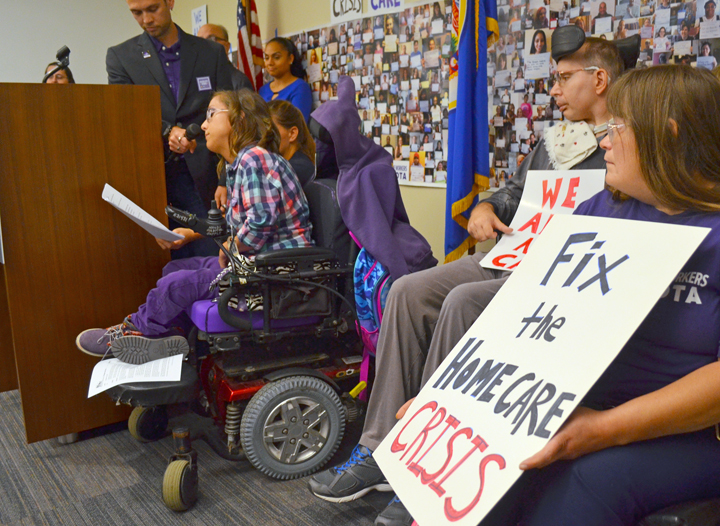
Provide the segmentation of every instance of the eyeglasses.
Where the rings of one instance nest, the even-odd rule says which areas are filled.
[[[582,71],[596,71],[601,69],[595,66],[588,67],[579,69],[565,72],[558,72],[553,75],[553,79],[558,85],[562,87],[575,73]]]
[[[216,35],[209,35],[209,36],[205,38],[214,42],[228,42],[228,40],[224,38],[215,36]]]
[[[619,133],[626,125],[623,123],[616,124],[612,118],[607,124],[608,130],[608,138],[613,143],[616,132]]]
[[[208,108],[206,112],[206,120],[209,122],[215,114],[223,112],[228,112],[229,110],[228,109]]]

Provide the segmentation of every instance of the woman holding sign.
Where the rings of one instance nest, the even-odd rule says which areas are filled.
[[[606,182],[614,191],[605,190],[579,206],[577,214],[710,228],[710,232],[629,341],[574,412],[541,451],[523,462],[519,468],[527,471],[480,525],[520,523],[529,526],[597,526],[634,525],[648,513],[680,502],[720,497],[720,443],[716,437],[716,425],[720,420],[720,363],[717,356],[720,339],[720,151],[704,145],[720,143],[720,82],[707,71],[686,66],[664,66],[630,72],[611,87],[607,106],[614,119],[609,122],[608,134],[601,142],[607,164]],[[708,111],[697,113],[698,106]]]

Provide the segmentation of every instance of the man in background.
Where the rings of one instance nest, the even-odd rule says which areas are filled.
[[[131,13],[143,30],[142,34],[108,49],[106,61],[109,84],[156,85],[160,87],[162,121],[159,126],[165,147],[165,172],[168,203],[205,218],[218,183],[216,168],[217,158],[207,149],[203,133],[193,141],[186,138],[186,129],[191,124],[201,125],[214,90],[232,89],[232,67],[221,45],[186,33],[172,22],[171,13],[175,0],[126,0]],[[181,247],[171,253],[174,259],[194,256],[218,254],[212,240],[201,240]],[[179,226],[170,220],[171,228]]]
[[[221,44],[225,49],[225,53],[229,60],[230,48],[229,36],[225,27],[221,25],[211,24],[205,24],[199,28],[197,35],[198,37]],[[253,90],[253,85],[246,75],[233,66],[232,75],[233,90],[248,89]]]

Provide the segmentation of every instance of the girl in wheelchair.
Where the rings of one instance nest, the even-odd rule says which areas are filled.
[[[288,248],[298,248],[312,245],[308,203],[294,170],[279,152],[281,137],[272,120],[266,103],[254,91],[218,91],[210,102],[203,125],[208,149],[220,155],[220,167],[225,163],[230,196],[225,217],[230,231],[236,235],[224,245],[234,244],[234,252],[250,257],[260,252]],[[219,257],[199,257],[172,261],[163,270],[163,276],[148,294],[146,302],[120,324],[104,329],[87,329],[77,336],[76,343],[81,352],[102,358],[109,353],[126,363],[141,363],[180,353],[187,355],[189,347],[183,335],[189,326],[187,311],[195,301],[213,299],[218,293],[211,287],[228,262],[225,252],[220,250]],[[189,229],[176,229],[186,237],[178,243],[188,243],[200,235]]]

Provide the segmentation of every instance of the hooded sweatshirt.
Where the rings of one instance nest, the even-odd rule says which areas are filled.
[[[403,275],[436,266],[437,261],[432,255],[431,247],[422,235],[411,226],[402,200],[396,174],[392,164],[393,158],[386,150],[360,133],[361,122],[355,102],[355,85],[351,78],[342,75],[338,82],[338,98],[324,103],[310,115],[329,132],[333,140],[339,173],[337,188],[339,206],[343,220],[348,228],[364,248],[386,267],[395,281]]]

